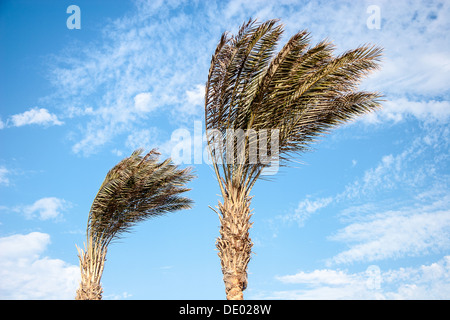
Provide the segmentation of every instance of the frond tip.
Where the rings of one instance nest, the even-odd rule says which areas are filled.
[[[94,200],[89,215],[87,237],[92,237],[93,241],[97,242],[106,247],[113,238],[124,232],[128,231],[134,224],[145,219],[178,210],[190,208],[192,203],[191,199],[180,195],[185,192],[191,190],[185,187],[186,183],[193,179],[190,168],[180,169],[169,159],[158,162],[159,153],[154,149],[144,155],[142,150],[135,150],[130,157],[124,159],[109,171]]]

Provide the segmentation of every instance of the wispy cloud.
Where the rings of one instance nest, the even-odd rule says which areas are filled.
[[[299,227],[304,227],[312,217],[331,207],[341,213],[336,216],[345,226],[336,231],[326,239],[346,247],[326,260],[328,266],[379,261],[398,258],[423,256],[432,253],[442,253],[450,248],[450,197],[447,168],[450,143],[447,125],[434,123],[423,126],[422,131],[409,139],[397,153],[392,153],[382,156],[376,165],[367,169],[352,181],[344,186],[342,191],[330,196],[317,198],[309,196],[299,202],[298,207],[289,213],[278,217],[269,222],[278,224],[293,221],[297,222]]]
[[[363,85],[381,91],[389,96],[400,96],[404,98],[408,95],[440,95],[449,93],[447,84],[450,80],[449,36],[447,31],[450,27],[450,4],[444,0],[435,0],[427,2],[416,0],[406,2],[400,1],[328,1],[297,3],[288,0],[279,2],[276,6],[273,1],[266,0],[252,1],[232,0],[226,6],[224,17],[233,18],[243,21],[250,16],[262,19],[281,17],[287,31],[291,34],[303,28],[307,28],[316,40],[326,38],[332,39],[337,45],[339,50],[346,50],[364,42],[369,42],[379,44],[385,48],[385,57],[383,61],[381,71],[371,75],[370,79],[364,81]],[[380,7],[381,22],[380,29],[369,29],[366,23],[370,15],[366,10],[371,4]]]
[[[119,136],[126,137],[134,132],[161,123],[161,118],[169,125],[176,123],[186,123],[201,116],[200,107],[203,87],[204,76],[207,72],[211,51],[217,40],[211,41],[210,33],[221,29],[217,26],[203,28],[211,22],[186,15],[180,3],[157,5],[152,1],[136,1],[134,10],[107,24],[98,36],[101,41],[88,44],[68,54],[61,53],[54,60],[50,77],[55,89],[55,93],[43,100],[63,108],[73,116],[80,114],[88,116],[80,126],[81,130],[72,133],[74,144],[72,150],[76,153],[88,155],[98,151],[101,147]],[[192,11],[199,16],[210,9],[207,3]],[[158,14],[170,8],[176,9],[170,16]],[[121,142],[127,144],[128,138]],[[83,110],[91,110],[88,114]]]
[[[363,175],[345,186],[344,191],[336,196],[337,200],[360,198],[385,191],[389,191],[410,188],[417,188],[424,187],[427,182],[441,180],[438,171],[444,169],[448,159],[448,150],[450,146],[450,133],[449,129],[445,123],[432,123],[423,125],[420,134],[411,137],[407,137],[407,143],[402,143],[403,148],[396,153],[392,153],[382,156],[379,162],[373,167],[366,170]]]
[[[105,24],[98,36],[98,41],[85,44],[78,48],[55,55],[50,77],[56,93],[41,100],[61,108],[67,117],[86,116],[77,130],[70,133],[73,140],[73,152],[87,155],[97,152],[106,144],[119,138],[124,145],[130,133],[161,123],[162,118],[168,126],[184,124],[201,119],[204,82],[212,53],[221,33],[226,30],[235,32],[241,23],[251,17],[263,19],[281,17],[286,27],[286,38],[301,29],[307,28],[317,41],[327,37],[334,40],[340,50],[346,50],[360,44],[360,39],[381,45],[386,48],[386,57],[381,70],[363,82],[363,86],[370,86],[370,90],[379,90],[388,96],[385,110],[378,115],[366,118],[366,122],[399,121],[410,115],[421,119],[448,117],[448,96],[449,68],[447,32],[450,20],[448,16],[450,5],[445,1],[435,1],[425,4],[418,0],[413,3],[375,1],[381,7],[382,23],[380,30],[371,30],[366,27],[368,2],[321,2],[319,11],[313,3],[296,3],[288,0],[275,3],[265,0],[249,2],[243,1],[189,3],[188,7],[181,1],[166,2],[135,0],[135,8],[120,18]]]
[[[0,166],[0,185],[3,185],[8,186],[10,182],[8,176],[10,172],[6,167],[2,166]]]
[[[399,210],[388,210],[384,212],[373,211],[364,217],[360,215],[358,221],[351,223],[329,238],[331,240],[346,243],[349,248],[337,254],[329,260],[329,264],[339,264],[357,262],[377,261],[392,258],[398,258],[406,256],[419,256],[431,253],[441,252],[450,248],[450,195],[444,195],[443,197],[430,203],[426,203],[421,206],[416,205],[403,207]]]
[[[315,200],[305,199],[299,202],[297,207],[294,212],[286,215],[276,217],[284,222],[296,222],[299,227],[303,227],[307,219],[311,218],[310,217],[321,209],[329,205],[333,201],[333,197],[325,197],[327,198],[322,198]]]
[[[131,150],[135,150],[139,148],[144,148],[148,150],[152,149],[158,144],[159,140],[159,136],[160,134],[158,128],[151,128],[147,129],[144,129],[136,131],[128,135],[125,145]]]

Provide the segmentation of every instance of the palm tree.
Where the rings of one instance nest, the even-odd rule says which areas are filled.
[[[190,190],[183,186],[193,178],[189,168],[180,170],[172,162],[170,158],[158,163],[158,152],[152,150],[143,157],[142,150],[135,150],[131,156],[121,161],[109,171],[94,200],[90,210],[87,226],[87,240],[84,251],[77,247],[79,255],[81,275],[80,286],[76,294],[76,300],[101,300],[103,292],[100,281],[102,276],[108,245],[137,223],[148,218],[191,207],[192,201],[188,198],[179,195]]]
[[[251,19],[242,25],[236,35],[223,34],[212,57],[205,93],[205,124],[210,154],[223,201],[218,204],[220,223],[220,236],[216,243],[221,264],[227,299],[243,299],[243,292],[247,285],[247,268],[251,255],[252,243],[248,233],[251,226],[250,191],[268,163],[261,161],[250,161],[252,146],[261,145],[261,135],[254,132],[270,131],[267,140],[277,146],[270,149],[268,153],[269,157],[278,158],[281,165],[285,165],[295,156],[308,150],[311,143],[332,128],[380,107],[381,95],[373,92],[356,91],[359,81],[379,66],[382,49],[375,46],[365,45],[334,56],[335,46],[325,39],[314,46],[310,45],[310,35],[306,30],[296,33],[276,54],[276,47],[283,32],[283,27],[277,19],[260,23]],[[244,139],[235,141],[235,131],[245,131]],[[256,153],[260,158],[263,154],[259,148]]]

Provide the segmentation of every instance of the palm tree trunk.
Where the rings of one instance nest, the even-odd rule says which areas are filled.
[[[253,224],[249,221],[252,214],[250,212],[250,197],[244,192],[240,192],[239,188],[227,187],[227,193],[224,197],[224,203],[219,203],[219,208],[221,215],[219,215],[221,223],[220,233],[221,237],[217,239],[216,246],[218,250],[218,254],[221,260],[221,264],[226,293],[228,300],[243,300],[243,292],[247,286],[247,266],[251,256],[251,249],[253,245],[249,236],[249,230]]]
[[[101,300],[103,290],[100,283],[106,258],[106,247],[103,248],[98,245],[93,245],[93,240],[89,238],[87,247],[84,251],[77,247],[79,253],[78,255],[80,262],[81,279],[79,288],[76,293],[75,300]]]

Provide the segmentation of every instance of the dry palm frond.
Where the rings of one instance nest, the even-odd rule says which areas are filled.
[[[224,32],[212,58],[206,87],[205,106],[205,122],[207,133],[213,129],[218,130],[222,135],[223,140],[227,140],[227,129],[279,130],[279,148],[278,153],[283,164],[290,160],[293,154],[297,154],[308,150],[311,142],[335,126],[351,120],[357,116],[371,111],[379,107],[381,95],[377,93],[355,91],[361,79],[379,67],[382,49],[378,47],[365,45],[337,56],[333,55],[334,47],[331,42],[323,41],[314,46],[310,46],[310,36],[306,30],[296,33],[276,55],[275,50],[283,30],[277,20],[271,20],[261,23],[251,20],[241,27],[237,35],[231,36]],[[239,176],[234,180],[244,184],[249,190],[265,165],[261,163],[253,164],[228,160],[225,148],[219,152],[215,149],[211,151],[216,172],[226,179]],[[251,142],[247,141],[245,146],[237,146],[233,151],[236,155],[239,147],[248,147]],[[211,144],[213,139],[210,134],[207,141]]]
[[[180,169],[168,159],[158,163],[158,153],[154,150],[143,156],[141,150],[137,150],[129,157],[121,161],[109,171],[94,200],[89,213],[87,228],[87,242],[85,251],[79,249],[80,264],[82,273],[82,281],[76,298],[90,297],[83,293],[90,283],[94,292],[100,292],[90,296],[101,296],[100,280],[107,248],[111,241],[119,237],[138,222],[148,218],[191,207],[192,200],[180,195],[190,190],[184,186],[194,177],[190,172],[190,168]]]
[[[192,201],[185,197],[181,197],[180,194],[190,190],[183,186],[193,178],[189,168],[181,170],[168,159],[160,163],[158,161],[158,154],[154,149],[142,157],[142,150],[137,150],[129,157],[123,160],[107,173],[106,177],[94,200],[90,211],[88,225],[88,233],[92,235],[94,241],[99,241],[106,247],[112,239],[129,230],[133,225],[142,220],[174,211],[189,208]]]
[[[379,67],[382,49],[374,46],[364,45],[339,55],[334,55],[335,46],[330,41],[322,41],[311,47],[309,34],[306,30],[296,33],[276,54],[276,48],[283,31],[282,25],[275,19],[260,23],[250,20],[243,24],[236,35],[223,34],[212,57],[205,92],[205,124],[210,154],[224,202],[219,204],[221,224],[221,237],[217,242],[228,299],[242,299],[242,292],[246,285],[246,270],[251,250],[251,243],[248,233],[251,224],[249,220],[250,191],[264,168],[269,165],[270,161],[250,161],[252,146],[259,146],[263,143],[277,142],[276,149],[266,152],[269,158],[279,158],[280,164],[285,165],[295,155],[309,150],[311,143],[334,127],[380,107],[380,93],[357,91],[360,80]],[[261,141],[260,132],[269,131],[275,134],[266,135],[268,141]],[[241,140],[235,141],[235,133],[241,130],[246,132]]]

